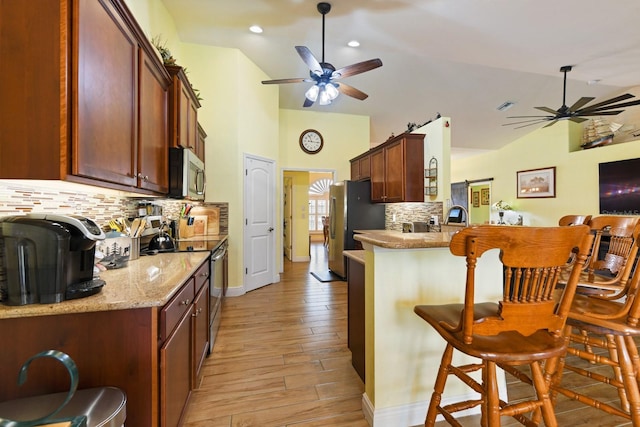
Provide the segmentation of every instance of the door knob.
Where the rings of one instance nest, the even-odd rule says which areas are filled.
[[[273,227],[269,227],[268,230],[270,232],[271,232],[275,229]]]

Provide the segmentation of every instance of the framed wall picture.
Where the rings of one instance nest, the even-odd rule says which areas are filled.
[[[481,204],[484,205],[489,205],[490,203],[490,192],[489,188],[485,188],[481,189],[481,196],[480,194]]]
[[[543,168],[530,170],[520,171],[517,172],[517,198],[556,198],[556,192],[555,177],[556,167],[549,167],[547,168]]]
[[[479,207],[480,205],[480,193],[477,191],[473,191],[472,194],[472,206],[475,207]]]

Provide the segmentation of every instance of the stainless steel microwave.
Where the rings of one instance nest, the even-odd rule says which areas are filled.
[[[169,197],[193,200],[204,200],[205,196],[206,180],[204,163],[189,149],[171,147],[169,155]]]

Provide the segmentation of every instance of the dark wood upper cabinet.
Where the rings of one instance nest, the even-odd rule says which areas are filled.
[[[0,55],[12,61],[0,61],[0,92],[0,109],[3,113],[0,123],[0,178],[15,179],[59,179],[143,193],[166,193],[168,185],[167,91],[171,80],[160,59],[122,0],[41,0],[37,2],[0,1],[0,14],[3,18],[0,28]]]
[[[370,159],[371,201],[376,202],[391,203],[396,202],[424,202],[424,134],[402,134],[380,145],[369,151]]]
[[[166,67],[172,78],[172,83],[169,92],[169,116],[170,146],[188,148],[195,152],[198,144],[198,130],[197,111],[200,106],[197,96],[190,83],[182,67],[166,65]]]
[[[370,179],[371,175],[370,156],[367,152],[351,160],[351,180],[358,181],[362,181]]]

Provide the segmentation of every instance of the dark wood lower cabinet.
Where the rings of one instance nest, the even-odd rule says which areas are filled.
[[[160,349],[160,369],[161,423],[162,427],[179,425],[185,407],[191,392],[191,339],[192,335],[191,328],[191,311],[186,311],[175,330]]]
[[[348,346],[352,354],[352,364],[361,379],[365,382],[365,275],[365,264],[351,258],[347,258],[348,304]]]
[[[17,383],[18,373],[23,363],[32,356],[43,351],[53,349],[67,353],[76,363],[79,373],[79,388],[110,386],[119,388],[127,394],[127,426],[152,426],[175,427],[180,425],[191,391],[198,386],[200,369],[208,350],[208,307],[210,262],[208,258],[182,286],[164,307],[147,307],[143,308],[2,319],[0,325],[4,346],[0,356],[0,401],[51,393],[68,391],[69,373],[54,359],[38,360],[30,365],[27,382],[20,387]]]

